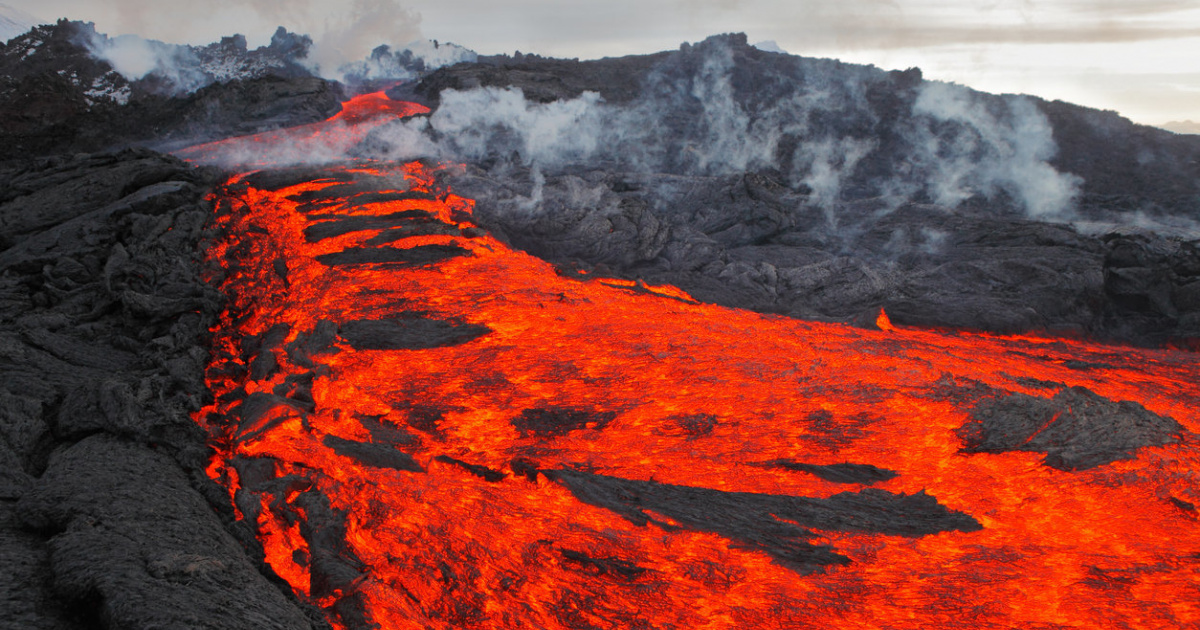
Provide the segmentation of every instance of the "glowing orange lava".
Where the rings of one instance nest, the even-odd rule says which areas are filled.
[[[381,91],[357,96],[342,104],[342,110],[328,120],[284,129],[217,141],[185,148],[175,154],[185,159],[201,163],[233,163],[249,166],[268,166],[286,163],[309,163],[323,159],[333,159],[341,156],[350,148],[382,124],[400,118],[429,113],[429,108],[418,104],[390,99]]]
[[[934,332],[893,327],[881,312],[875,330],[803,321],[698,303],[677,289],[570,272],[508,247],[471,224],[472,201],[455,196],[442,181],[453,165],[360,163],[310,171],[265,172],[235,177],[216,194],[222,239],[208,251],[230,303],[216,330],[208,381],[217,402],[196,417],[220,451],[210,473],[229,489],[243,516],[255,524],[272,568],[342,628],[1185,628],[1200,625],[1199,449],[1191,433],[1175,444],[1138,449],[1135,457],[1072,472],[1045,466],[1038,452],[965,453],[960,431],[976,401],[991,391],[1048,398],[1064,387],[1082,386],[1111,401],[1132,401],[1200,432],[1200,371],[1187,351],[1120,348],[1072,340]],[[625,480],[623,488],[680,487],[712,490],[711,496],[835,498],[869,484],[837,482],[781,461],[819,467],[847,462],[894,472],[869,486],[890,497],[923,497],[981,525],[917,534],[874,533],[856,525],[813,531],[811,542],[847,560],[801,571],[764,550],[767,546],[698,525],[690,512],[625,514],[588,499],[576,479]],[[689,506],[708,518],[718,503]]]

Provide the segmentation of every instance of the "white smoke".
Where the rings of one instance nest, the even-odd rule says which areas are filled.
[[[342,81],[348,83],[359,81],[386,81],[409,80],[417,78],[420,73],[459,63],[476,61],[478,56],[474,51],[452,43],[441,43],[430,40],[418,40],[408,44],[401,49],[395,50],[389,45],[385,44],[374,49],[366,59],[342,65],[338,71]]]
[[[449,154],[472,160],[482,160],[499,145],[516,152],[524,163],[556,167],[569,163],[593,159],[600,150],[600,131],[609,112],[599,106],[600,96],[588,91],[575,99],[542,104],[528,102],[520,89],[501,89],[489,87],[467,91],[446,90],[441,93],[441,104],[430,120],[431,128],[438,134]]]
[[[529,100],[520,89],[488,87],[441,91],[439,106],[431,116],[383,125],[348,155],[398,160],[425,157],[494,164],[518,164],[530,169],[537,180],[523,208],[540,204],[544,178],[574,166],[605,166],[646,173],[728,175],[771,169],[797,192],[807,193],[807,205],[822,208],[829,227],[835,230],[848,184],[880,197],[877,207],[893,209],[923,194],[951,209],[979,194],[992,199],[1003,194],[1033,219],[1068,219],[1080,184],[1078,177],[1057,172],[1049,163],[1057,151],[1049,121],[1028,98],[982,96],[960,86],[926,82],[919,87],[910,113],[900,114],[904,147],[905,162],[893,165],[891,175],[881,175],[877,160],[869,178],[858,173],[861,165],[881,147],[874,131],[877,122],[866,93],[882,71],[825,60],[804,60],[784,83],[801,86],[780,91],[774,99],[764,98],[760,87],[739,84],[733,49],[719,38],[681,51],[682,66],[663,65],[646,77],[641,97],[629,103],[609,104],[597,93],[585,92],[574,98],[542,103]],[[288,159],[309,160],[304,150],[286,151]],[[311,153],[322,161],[331,158],[326,150]],[[934,248],[938,239],[925,239]]]
[[[187,92],[196,90],[210,82],[207,76],[200,69],[200,61],[189,47],[148,40],[135,35],[125,35],[113,38],[94,33],[85,44],[93,56],[109,63],[114,70],[130,81],[136,81],[154,75],[166,83],[170,91]]]
[[[129,82],[150,78],[156,80],[155,91],[175,95],[190,93],[213,82],[255,78],[281,69],[286,73],[306,71],[353,86],[366,81],[402,81],[415,79],[422,73],[455,63],[477,60],[477,53],[458,45],[414,38],[419,36],[419,16],[391,0],[356,0],[339,18],[325,20],[321,34],[315,42],[306,36],[292,34],[280,26],[268,47],[247,51],[244,36],[235,35],[205,47],[170,44],[130,34],[112,38],[91,30],[81,42],[94,57],[106,62]],[[407,45],[393,49],[393,41],[409,41]]]
[[[315,72],[328,79],[342,79],[341,69],[348,64],[366,59],[376,46],[398,42],[409,42],[421,39],[419,14],[406,8],[394,0],[354,0],[347,7],[325,19],[314,40],[314,46],[308,58]]]
[[[1049,122],[1029,99],[1018,97],[1003,98],[1004,111],[994,112],[972,91],[962,86],[937,82],[927,82],[922,86],[914,107],[914,113],[928,117],[931,123],[920,128],[913,145],[924,152],[915,157],[932,171],[929,183],[937,203],[953,207],[976,193],[991,197],[1001,191],[1007,192],[1020,202],[1028,215],[1036,219],[1064,219],[1070,216],[1081,182],[1077,176],[1060,173],[1047,162],[1058,152]],[[937,123],[957,123],[957,132],[948,136],[932,130]]]
[[[766,169],[780,170],[794,186],[810,190],[809,203],[823,209],[829,224],[835,227],[845,185],[853,179],[861,162],[879,147],[867,130],[876,122],[866,99],[868,69],[819,60],[804,66],[803,88],[754,106],[735,89],[735,61],[730,47],[709,41],[693,73],[675,73],[663,68],[648,76],[641,99],[623,105],[608,104],[596,93],[586,92],[575,98],[543,103],[529,101],[519,89],[489,87],[442,91],[440,105],[428,124],[440,157],[478,162],[490,159],[515,159],[521,164],[551,172],[575,165],[604,162],[639,171],[723,175]],[[924,83],[911,110],[917,123],[907,133],[911,149],[907,164],[898,165],[891,180],[869,182],[885,197],[885,207],[895,208],[924,191],[938,203],[952,208],[977,195],[992,197],[1005,192],[1033,219],[1067,219],[1081,182],[1076,177],[1058,172],[1048,163],[1057,153],[1050,124],[1032,102],[1018,97],[982,97],[963,87],[942,83]],[[415,127],[410,123],[380,134],[392,157],[412,155]],[[855,133],[840,130],[827,121],[836,120]]]
[[[705,58],[696,77],[678,78],[657,74],[648,78],[650,97],[627,104],[607,104],[598,93],[584,92],[577,97],[545,103],[530,101],[519,88],[482,87],[463,91],[450,89],[442,91],[439,105],[428,125],[442,148],[439,156],[479,162],[490,157],[517,158],[522,164],[556,170],[570,165],[609,160],[637,170],[655,171],[671,169],[708,174],[731,174],[777,166],[780,141],[788,135],[799,136],[807,129],[808,111],[821,105],[822,95],[791,96],[753,114],[740,104],[732,86],[733,58],[727,47]],[[398,129],[395,144],[401,147],[411,143],[407,129]],[[833,163],[851,166],[858,157],[828,158]],[[848,141],[839,145],[853,152],[859,146]]]
[[[828,225],[833,229],[837,228],[836,208],[841,196],[842,187],[845,180],[853,174],[858,162],[876,148],[876,142],[849,138],[832,139],[827,138],[817,142],[803,144],[798,150],[795,171],[807,173],[800,181],[812,190],[812,201],[824,210]]]
[[[701,70],[691,86],[690,95],[703,104],[703,134],[694,153],[696,160],[695,167],[701,172],[711,172],[715,170],[727,170],[742,171],[752,168],[773,156],[774,146],[773,138],[759,144],[750,137],[751,118],[736,100],[730,78],[734,69],[733,52],[727,47],[722,47],[705,57]]]
[[[230,169],[250,167],[256,168],[331,164],[359,158],[405,161],[421,158],[443,156],[447,150],[431,139],[427,118],[416,117],[387,125],[385,129],[372,132],[340,120],[317,124],[321,130],[300,128],[298,134],[285,130],[237,138],[191,147],[176,151],[176,155],[201,164],[218,165]],[[380,136],[387,139],[386,146],[380,146]],[[382,134],[373,137],[369,133]]]

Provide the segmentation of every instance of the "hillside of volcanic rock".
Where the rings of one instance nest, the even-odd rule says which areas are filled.
[[[437,70],[410,90],[440,105],[433,118],[434,130],[468,136],[450,143],[472,163],[458,190],[480,201],[478,220],[512,244],[544,258],[645,282],[674,284],[704,301],[809,319],[846,320],[874,313],[882,305],[897,323],[1006,332],[1039,330],[1150,344],[1200,337],[1200,139],[1133,124],[1115,114],[1028,97],[996,96],[922,79],[919,70],[896,72],[761,51],[746,45],[744,36],[719,36],[668,54],[582,62],[529,56],[490,58]],[[512,112],[510,120],[486,110]]]
[[[1195,239],[1197,143],[1131,124],[1112,114],[1028,98],[986,95],[900,73],[757,51],[732,35],[654,55],[592,62],[486,57],[340,103],[344,90],[232,38],[216,46],[253,73],[182,92],[154,77],[131,83],[80,45],[81,24],[60,21],[4,46],[3,126],[9,152],[0,168],[0,559],[0,615],[6,628],[1095,628],[1185,628],[1197,625],[1200,379],[1193,349],[1200,329],[1200,260]],[[413,58],[378,48],[369,67],[414,67]],[[175,158],[128,145],[169,146],[253,134],[179,149]],[[272,46],[299,54],[286,32]]]
[[[233,37],[207,47],[171,52],[193,64],[130,80],[93,51],[111,41],[88,23],[61,20],[55,24],[40,26],[0,46],[0,161],[46,155],[115,150],[131,146],[170,147],[318,121],[337,112],[344,95],[340,85],[313,76],[298,63],[306,54],[312,40],[279,29],[269,46],[247,51],[245,38]]]

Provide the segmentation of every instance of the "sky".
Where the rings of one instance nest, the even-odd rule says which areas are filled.
[[[165,0],[4,0],[9,6],[50,22],[60,17],[95,22],[98,30],[113,36],[130,33],[174,43],[204,44],[233,33],[246,35],[252,47],[266,43],[277,25],[314,36],[326,61],[361,58],[379,43],[402,44],[422,37],[458,43],[482,54],[522,52],[583,59],[665,51],[722,32],[746,32],[751,43],[771,40],[792,54],[833,58],[890,69],[921,68],[926,78],[954,82],[989,92],[1031,94],[1119,112],[1137,122],[1156,125],[1200,117],[1200,0],[607,0],[603,3],[538,0]]]

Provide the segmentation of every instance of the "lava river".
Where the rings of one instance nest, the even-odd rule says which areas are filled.
[[[230,301],[215,334],[208,380],[216,401],[197,416],[218,452],[209,473],[229,489],[240,517],[254,526],[271,568],[340,628],[1182,628],[1200,625],[1200,447],[1200,374],[1192,352],[1121,348],[1078,341],[894,328],[881,316],[878,330],[803,321],[698,303],[681,291],[560,268],[509,247],[472,223],[473,204],[447,188],[454,164],[355,162],[326,167],[277,168],[236,175],[215,193],[217,238],[209,249],[214,278]]]

